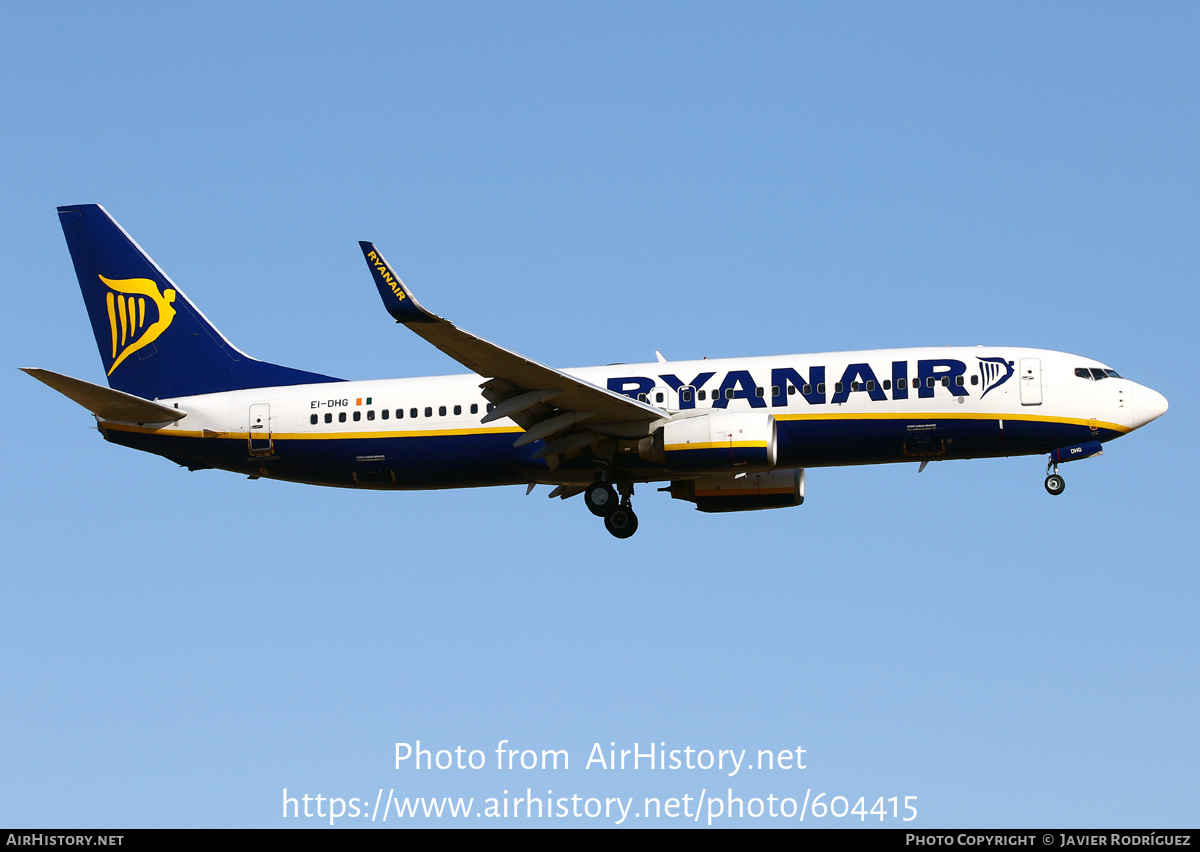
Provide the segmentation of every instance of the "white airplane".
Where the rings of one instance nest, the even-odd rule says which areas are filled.
[[[259,477],[350,488],[411,490],[522,484],[555,486],[549,496],[582,498],[616,538],[629,538],[638,526],[631,504],[635,483],[668,483],[662,490],[709,513],[797,506],[804,501],[804,468],[938,460],[1049,454],[1045,489],[1054,496],[1065,489],[1057,464],[1102,454],[1102,444],[1161,417],[1169,405],[1162,395],[1087,357],[1016,347],[922,348],[689,361],[556,370],[472,335],[423,308],[371,243],[359,244],[389,314],[475,374],[350,382],[251,359],[227,341],[100,205],[79,205],[57,208],[110,384],[108,388],[34,367],[24,370],[92,412],[106,440],[160,455],[192,470],[217,468]]]

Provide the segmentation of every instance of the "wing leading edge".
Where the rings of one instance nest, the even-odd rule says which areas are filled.
[[[371,242],[359,242],[384,305],[393,318],[484,379],[483,394],[495,407],[482,421],[487,423],[507,416],[527,431],[514,442],[516,447],[541,439],[548,442],[534,457],[545,457],[578,451],[601,440],[606,435],[625,437],[648,433],[652,424],[668,416],[664,411],[554,369],[471,334],[422,307]]]

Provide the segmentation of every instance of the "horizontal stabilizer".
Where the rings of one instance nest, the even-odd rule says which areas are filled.
[[[187,412],[144,399],[121,391],[101,386],[46,370],[35,368],[21,368],[23,371],[66,396],[103,420],[114,420],[135,423],[156,423],[177,421],[186,416]]]

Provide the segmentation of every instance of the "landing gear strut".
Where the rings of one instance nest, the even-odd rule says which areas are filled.
[[[1065,480],[1057,471],[1057,463],[1052,460],[1048,463],[1047,470],[1047,476],[1044,483],[1045,488],[1048,493],[1054,496],[1060,495],[1065,489]]]
[[[619,483],[616,491],[609,482],[599,481],[589,486],[584,493],[585,503],[593,514],[603,517],[606,529],[615,537],[622,539],[628,538],[636,532],[638,525],[638,519],[631,506],[633,491],[633,483]],[[621,497],[618,503],[617,490]]]

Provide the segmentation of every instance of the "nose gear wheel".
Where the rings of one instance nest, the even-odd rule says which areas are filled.
[[[1053,456],[1047,466],[1047,474],[1044,484],[1046,491],[1053,496],[1061,495],[1065,489],[1065,480],[1057,471],[1057,463],[1053,461]]]

